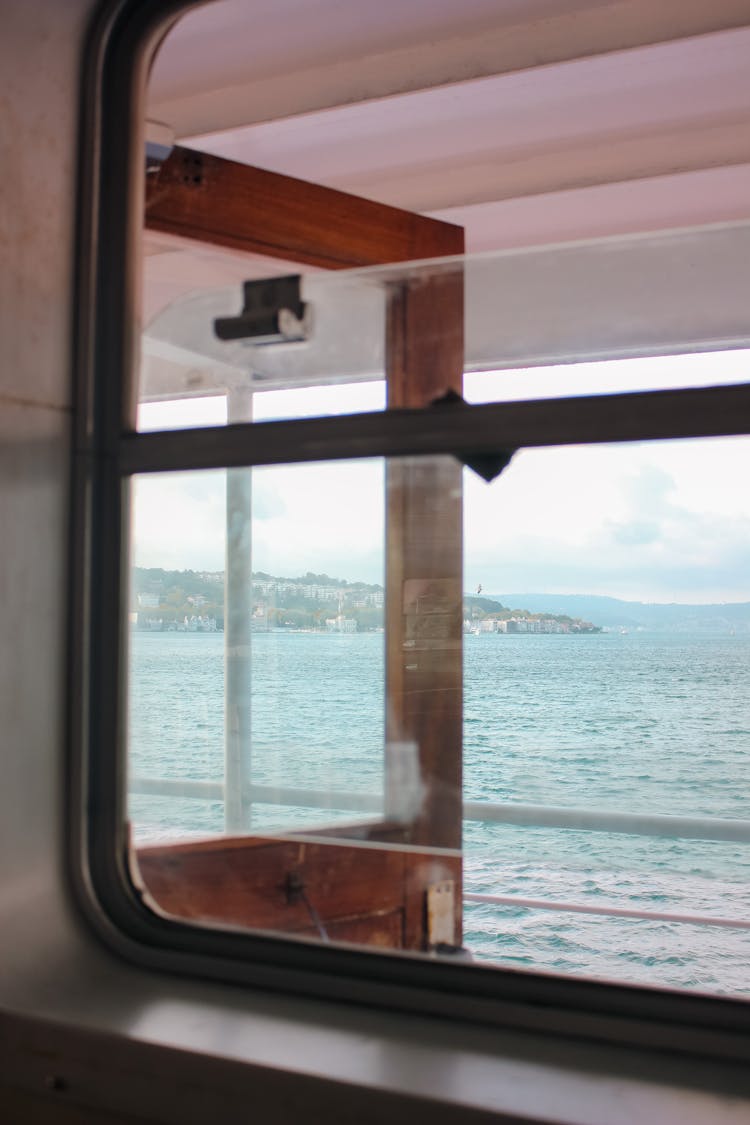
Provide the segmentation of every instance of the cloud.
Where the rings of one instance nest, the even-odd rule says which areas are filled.
[[[243,471],[252,472],[252,567],[288,577],[311,570],[353,580],[383,582],[384,561],[384,486],[382,461],[360,461],[343,464],[333,463],[279,466]],[[227,514],[226,507],[226,471],[212,470],[204,472],[155,474],[135,479],[131,538],[133,565],[171,569],[222,570],[225,564]]]
[[[286,502],[282,494],[272,481],[258,477],[256,472],[256,479],[253,483],[252,500],[252,511],[253,521],[262,521],[282,518],[287,510]]]
[[[712,440],[524,451],[501,478],[482,495],[467,485],[466,554],[467,588],[481,581],[484,588],[594,593],[653,601],[750,600],[750,503],[744,484],[750,465],[750,443],[746,439]]]
[[[634,520],[628,523],[618,524],[612,524],[612,534],[616,542],[626,546],[650,544],[658,541],[661,537],[661,530],[659,524],[652,521]]]
[[[220,570],[224,568],[226,533],[225,473],[222,469],[204,472],[154,474],[134,479],[132,492],[131,551],[134,565],[170,569]]]
[[[623,483],[632,505],[642,512],[657,514],[671,509],[670,497],[675,493],[677,486],[674,476],[656,464],[641,464],[636,473]]]

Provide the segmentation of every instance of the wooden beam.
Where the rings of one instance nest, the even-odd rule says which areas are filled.
[[[302,180],[177,146],[157,171],[146,175],[145,229],[325,269],[340,269],[459,254],[463,253],[463,228]]]

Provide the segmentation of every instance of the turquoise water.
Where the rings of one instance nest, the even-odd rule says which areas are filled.
[[[634,634],[466,636],[464,790],[467,799],[750,819],[750,635]],[[465,823],[465,889],[485,893],[750,920],[750,847],[743,844]],[[331,635],[279,632],[253,635],[252,778],[258,784],[380,792],[382,787],[383,635]],[[750,995],[750,931],[467,903],[464,941],[477,959],[581,975]],[[134,633],[131,659],[130,766],[133,776],[219,780],[223,772],[223,635],[215,634]],[[222,831],[222,803],[133,795],[129,811],[139,838],[163,839]],[[321,823],[321,812],[255,805],[253,828],[298,828]]]

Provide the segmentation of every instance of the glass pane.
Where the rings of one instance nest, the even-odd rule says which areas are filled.
[[[521,452],[498,481],[488,486],[469,475],[466,482],[465,750],[464,941],[478,960],[616,980],[747,995],[750,952],[750,819],[746,818],[750,776],[750,591],[748,584],[750,505],[744,484],[750,465],[750,444],[745,438]]]
[[[749,438],[523,450],[491,485],[449,458],[297,466],[224,472],[143,477],[135,481],[130,676],[130,815],[142,879],[159,908],[176,916],[300,937],[466,957],[482,964],[746,996],[750,954],[750,715]],[[227,527],[249,570],[233,569]]]
[[[341,811],[332,805],[322,814],[315,801],[288,799],[294,789],[350,789],[368,812],[382,812],[383,704],[383,469],[378,461],[152,475],[136,478],[133,485],[129,728],[130,816],[136,841],[175,840],[198,834],[298,827],[341,819]],[[340,785],[342,728],[350,732],[347,785]],[[244,788],[224,805],[224,785]]]
[[[427,940],[423,896],[429,885],[437,898],[430,945],[455,945],[460,941],[461,731],[461,467],[450,458],[432,461],[370,461],[142,476],[133,481],[128,759],[128,812],[141,883],[158,909],[178,917],[393,948],[423,949]],[[390,554],[401,559],[396,647],[386,659],[384,567],[387,511]],[[403,520],[407,511],[420,523],[419,537],[410,537]]]
[[[416,299],[418,319],[409,321],[411,355],[443,355],[464,340],[465,397],[472,402],[737,383],[748,381],[750,269],[750,223],[726,227],[592,242],[357,270],[318,272],[303,269],[296,275],[304,314],[291,298],[275,296],[279,269],[261,260],[189,243],[152,246],[154,234],[146,236],[144,333],[138,383],[139,429],[168,428],[379,410],[385,405],[387,374],[400,369],[402,341],[397,330],[388,335],[389,308]],[[253,282],[256,300],[267,300],[276,309],[292,304],[300,316],[269,336],[267,322],[242,321],[246,282]],[[391,405],[404,405],[391,387]],[[221,323],[232,322],[229,340]]]
[[[259,263],[192,246],[145,256],[145,321],[138,378],[138,430],[173,429],[240,422],[352,413],[383,409],[385,398],[384,369],[385,293],[381,285],[364,284],[358,279],[329,296],[326,274],[309,273],[299,276],[300,298],[308,312],[298,340],[264,339],[259,344],[251,334],[239,339],[219,339],[216,322],[239,316],[243,305],[243,281],[274,285]],[[175,283],[164,290],[164,274],[174,275]]]

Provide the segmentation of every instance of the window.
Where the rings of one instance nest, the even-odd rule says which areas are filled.
[[[747,523],[745,438],[698,436],[716,425],[676,420],[680,404],[741,396],[748,353],[721,349],[651,359],[627,335],[642,318],[653,350],[655,286],[644,284],[626,299],[630,274],[677,278],[686,256],[717,254],[726,232],[706,232],[561,250],[291,279],[308,323],[299,340],[253,343],[254,324],[241,325],[241,300],[252,307],[253,289],[224,286],[220,268],[213,288],[179,297],[150,324],[139,387],[141,435],[130,436],[131,537],[128,606],[128,805],[133,878],[150,908],[170,919],[336,945],[383,948],[614,980],[743,994],[747,928],[737,905],[745,870],[742,801],[745,611],[741,571]],[[460,387],[476,406],[444,400],[441,369],[420,416],[381,410],[393,382],[389,305],[419,293],[423,311],[457,284],[466,293],[466,373]],[[528,308],[540,280],[558,272],[569,278],[557,334],[520,357],[531,366],[509,369],[519,347],[511,328],[497,324],[492,298],[516,275],[515,309]],[[575,431],[587,410],[596,420],[592,438],[637,437],[646,404],[664,411],[652,438],[686,434],[682,441],[604,443]],[[515,411],[536,413],[550,433],[498,441],[491,429]],[[415,457],[411,434],[427,418],[439,421],[441,446]],[[294,445],[305,415],[317,411],[304,433],[327,432],[311,457]],[[387,456],[390,418],[410,419],[400,456]],[[720,330],[693,317],[694,345],[716,348]],[[456,339],[455,323],[431,319],[426,339]],[[352,459],[349,441],[370,426],[369,456]],[[418,364],[422,340],[417,332],[397,346]],[[593,323],[574,324],[571,310],[589,306],[600,301]],[[247,335],[240,341],[219,339],[227,321]],[[191,467],[190,443],[201,442],[203,469]],[[667,310],[659,325],[663,341],[675,339]],[[620,357],[560,364],[587,352]],[[612,301],[622,319],[603,315]],[[169,355],[167,372],[152,361]]]
[[[145,239],[164,239],[146,259],[168,300],[151,309],[136,379],[121,357],[108,383],[102,360],[131,333],[118,283],[102,289],[90,526],[90,685],[88,867],[98,909],[145,958],[182,959],[209,971],[276,979],[282,987],[335,988],[372,999],[406,987],[417,1006],[446,991],[457,1008],[507,999],[625,1013],[634,994],[620,982],[742,993],[747,923],[733,911],[746,870],[746,823],[726,775],[744,776],[745,587],[730,577],[746,555],[747,504],[736,483],[746,471],[747,226],[465,259],[461,231],[452,226],[177,146],[147,165]],[[687,589],[683,611],[656,638],[627,605],[599,617],[574,597],[607,589],[647,603]],[[708,774],[693,735],[707,732],[726,774]],[[720,968],[696,969],[715,932],[728,935]],[[684,640],[696,616],[708,642],[697,657]],[[709,578],[714,617],[688,610]],[[242,258],[268,248],[296,272]],[[125,200],[114,195],[102,221],[121,222]],[[253,213],[237,204],[251,189],[267,206]],[[654,996],[668,1024],[674,996]],[[171,291],[170,269],[185,281]]]

